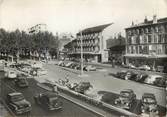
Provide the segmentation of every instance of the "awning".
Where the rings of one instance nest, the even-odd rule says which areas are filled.
[[[126,54],[123,56],[128,57],[141,58],[156,58],[154,59],[161,58],[167,58],[167,55],[151,55],[137,54]]]

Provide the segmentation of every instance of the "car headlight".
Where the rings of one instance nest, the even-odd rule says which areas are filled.
[[[126,106],[129,106],[129,103],[126,103]]]

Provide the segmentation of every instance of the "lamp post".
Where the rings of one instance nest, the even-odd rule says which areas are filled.
[[[82,31],[80,31],[80,35],[81,45],[81,74],[80,74],[82,77],[83,73],[83,49],[82,36]]]

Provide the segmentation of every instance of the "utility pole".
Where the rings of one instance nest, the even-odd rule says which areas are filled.
[[[82,36],[82,31],[80,31],[80,35],[81,45],[81,77],[83,74],[83,49]]]

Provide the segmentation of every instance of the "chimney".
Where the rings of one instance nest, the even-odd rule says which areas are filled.
[[[156,23],[157,23],[157,16],[155,15],[153,15],[153,24]]]
[[[134,22],[132,20],[132,26],[134,26]]]
[[[144,23],[147,23],[148,21],[147,16],[145,16]]]

